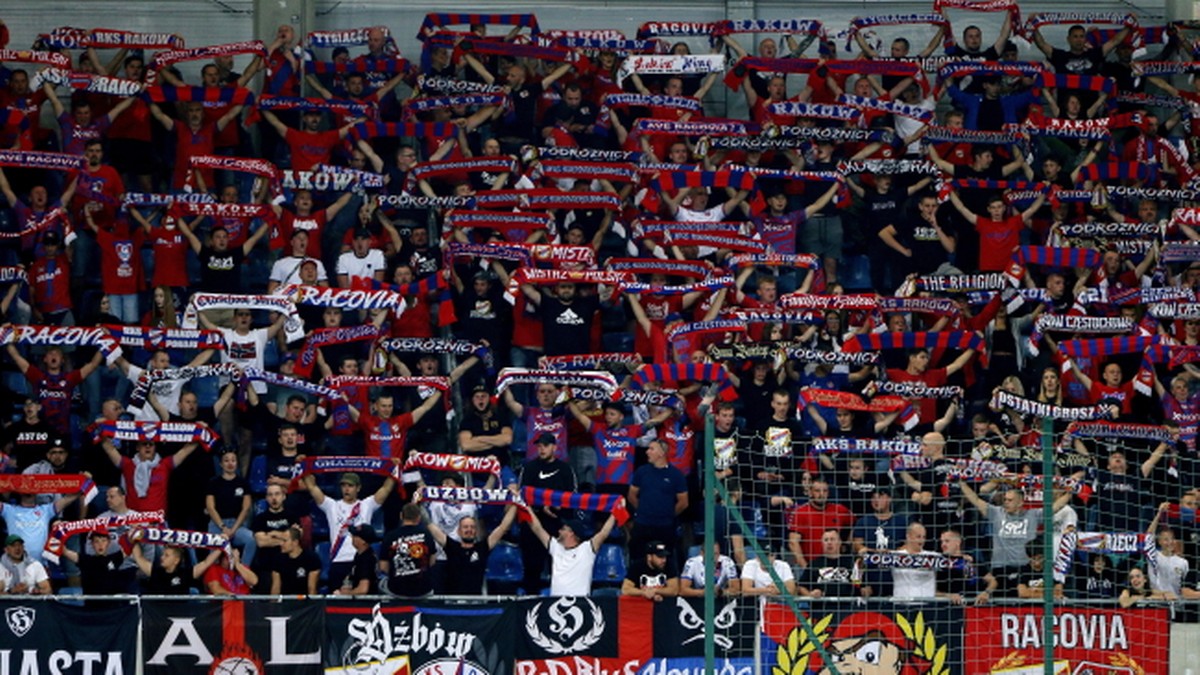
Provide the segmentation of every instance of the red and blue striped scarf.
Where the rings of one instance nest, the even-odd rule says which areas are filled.
[[[496,25],[515,27],[529,28],[532,35],[536,35],[541,32],[535,14],[475,13],[459,13],[435,12],[427,14],[421,24],[417,39],[423,41],[437,29],[459,25],[483,26]]]
[[[397,123],[363,122],[354,125],[349,132],[355,140],[363,140],[380,137],[415,138],[436,139],[451,138],[456,135],[457,129],[456,125],[445,123]],[[414,172],[422,166],[418,166],[413,169]]]
[[[343,62],[324,62],[309,58],[304,59],[304,70],[306,74],[325,75],[355,73],[377,73],[393,75],[408,72],[410,68],[409,62],[397,56],[382,58],[369,58],[365,56],[360,56],[355,59]]]
[[[157,85],[146,87],[142,95],[145,100],[156,103],[169,103],[190,101],[227,104],[231,106],[240,105],[255,105],[255,96],[251,90],[241,87],[160,86]]]
[[[842,350],[847,352],[876,351],[887,349],[915,349],[919,348],[933,350],[958,349],[966,350],[971,349],[981,353],[985,350],[985,340],[975,333],[967,331],[936,331],[934,332],[886,332],[854,335],[843,343]]]
[[[523,487],[521,494],[524,501],[529,507],[549,507],[564,510],[589,511],[593,512],[598,511],[611,513],[619,526],[623,525],[629,518],[624,498],[619,495],[560,491],[531,487]]]

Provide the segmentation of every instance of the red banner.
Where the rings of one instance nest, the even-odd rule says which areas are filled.
[[[1080,607],[1055,609],[1055,662],[1066,662],[1065,672],[1128,673],[1168,673],[1170,626],[1166,609],[1117,609]],[[970,636],[971,647],[964,650],[966,662],[963,672],[973,675],[983,673],[1024,673],[1023,668],[1035,666],[1040,674],[1043,654],[1041,607],[967,607],[965,635]]]

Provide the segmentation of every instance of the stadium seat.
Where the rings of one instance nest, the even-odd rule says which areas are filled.
[[[248,479],[253,494],[258,495],[265,494],[267,486],[267,459],[265,455],[259,455],[252,459],[250,465]]]
[[[321,573],[319,579],[319,584],[323,586],[328,583],[328,578],[331,561],[330,557],[331,547],[329,541],[322,541],[315,546],[315,551],[321,563]]]
[[[83,589],[79,587],[64,586],[57,591],[58,596],[83,596]],[[59,601],[65,604],[79,606],[83,606],[85,602],[81,599],[63,599]]]
[[[500,542],[489,556],[485,576],[488,593],[495,595],[515,594],[523,578],[524,571],[519,547],[508,542]]]
[[[840,269],[839,280],[846,290],[870,290],[872,287],[870,275],[870,259],[864,255],[846,256],[843,265]]]
[[[606,543],[601,546],[597,554],[593,572],[593,584],[612,586],[619,586],[625,578],[626,572],[626,563],[624,551],[621,546]]]

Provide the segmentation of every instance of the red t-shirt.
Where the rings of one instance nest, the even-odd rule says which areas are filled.
[[[190,170],[190,157],[198,155],[213,155],[216,129],[213,124],[202,124],[198,132],[193,133],[186,124],[176,121],[174,125],[176,144],[175,162],[172,183],[173,189],[183,189]],[[211,189],[216,186],[212,169],[201,169],[200,173],[204,180],[207,187]]]
[[[393,315],[390,331],[391,337],[420,337],[424,338],[433,337],[432,313],[430,305],[426,297],[419,295],[410,297],[414,302],[406,305],[403,312],[398,316]]]
[[[339,132],[335,130],[320,132],[311,132],[288,129],[285,139],[291,150],[291,166],[292,170],[305,171],[310,170],[318,164],[328,163],[333,149],[340,140]]]
[[[239,141],[238,134],[238,126],[235,119],[215,134],[214,146],[220,148],[236,147]],[[228,103],[214,102],[204,102],[204,123],[214,125],[233,107]]]
[[[980,271],[1006,271],[1010,265],[1014,248],[1020,244],[1020,234],[1025,224],[1020,216],[1011,216],[998,222],[987,217],[977,216],[975,225],[980,237],[980,252],[979,267]]]
[[[151,230],[150,240],[155,264],[152,279],[152,286],[186,287],[189,283],[186,263],[189,244],[179,229],[169,229],[160,225]]]
[[[145,497],[138,496],[134,481],[135,469],[135,464],[130,457],[122,457],[120,468],[122,478],[127,494],[127,503],[130,509],[137,511],[153,511],[165,509],[167,504],[167,492],[171,473],[175,467],[174,456],[169,456],[162,459],[156,467],[152,470],[150,482]]]
[[[82,210],[88,202],[98,202],[103,208],[93,213],[93,220],[98,226],[103,227],[113,222],[119,209],[121,194],[126,191],[119,173],[112,166],[102,165],[94,169],[88,169],[78,173],[78,184],[76,193],[71,202],[71,210],[76,222],[84,222],[85,218]]]
[[[251,593],[251,588],[244,578],[235,570],[229,568],[222,564],[214,564],[206,570],[203,579],[206,591],[212,582],[216,581],[222,588],[234,595],[247,595]]]
[[[824,509],[816,509],[809,502],[791,510],[788,516],[788,531],[800,535],[801,550],[806,559],[810,561],[821,556],[823,552],[821,539],[825,530],[836,529],[843,533],[843,538],[853,525],[855,518],[848,508],[840,504],[826,502]]]
[[[140,99],[135,99],[133,104],[114,120],[109,128],[108,135],[109,139],[123,139],[147,142],[152,141],[152,126],[150,110],[148,104]],[[115,96],[110,98],[117,100]]]
[[[403,458],[405,450],[406,433],[414,424],[412,413],[406,413],[386,419],[367,413],[362,413],[359,418],[359,425],[364,431],[366,447],[366,457]]]
[[[140,228],[131,229],[128,225],[119,224],[115,229],[100,229],[97,233],[97,241],[101,251],[101,263],[102,285],[104,292],[111,295],[128,295],[140,292],[144,286],[144,278],[141,260],[141,249],[145,231]]]
[[[53,313],[73,308],[70,295],[70,264],[65,254],[61,253],[53,258],[40,257],[35,260],[30,269],[30,277],[34,304],[43,313]]]
[[[948,376],[945,368],[927,369],[922,375],[913,375],[902,369],[888,369],[887,373],[890,380],[897,382],[922,383],[929,387],[940,387],[946,384]],[[913,405],[919,410],[919,422],[924,423],[932,423],[937,417],[937,404],[935,399],[929,398],[913,400]]]
[[[321,231],[327,223],[327,212],[322,210],[307,216],[299,216],[288,210],[284,209],[277,230],[279,235],[278,239],[272,238],[271,249],[283,248],[295,230],[303,230],[309,233],[306,251],[306,256],[322,260],[321,249]]]
[[[683,298],[679,296],[658,296],[649,295],[641,297],[641,302],[646,315],[652,325],[660,329],[665,328],[667,317],[674,313],[681,313]],[[654,354],[655,344],[653,333],[646,334],[639,326],[635,331],[635,351],[640,354]]]
[[[1109,386],[1098,380],[1093,380],[1089,393],[1093,404],[1098,403],[1102,400],[1119,400],[1122,414],[1132,414],[1132,402],[1134,395],[1133,381],[1126,382],[1116,387]]]

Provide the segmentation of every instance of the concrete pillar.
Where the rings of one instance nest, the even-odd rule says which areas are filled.
[[[1187,20],[1194,20],[1200,17],[1200,3],[1193,0],[1165,0],[1164,5],[1164,10],[1166,21]]]

